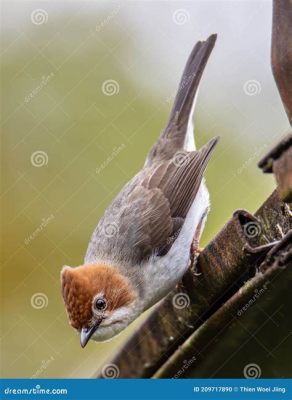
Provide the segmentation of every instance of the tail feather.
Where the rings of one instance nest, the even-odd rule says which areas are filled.
[[[168,125],[173,125],[174,121],[177,127],[177,128],[182,130],[186,129],[191,113],[194,99],[204,70],[215,43],[217,35],[213,33],[206,41],[197,43],[193,49],[190,55],[184,70],[170,116]]]
[[[194,47],[189,57],[183,73],[170,115],[167,125],[157,141],[149,153],[145,166],[151,165],[153,161],[171,158],[177,151],[183,149],[186,139],[188,128],[192,129],[190,124],[194,108],[194,102],[200,81],[204,70],[217,38],[217,34],[212,34],[206,41],[198,42]],[[189,133],[193,135],[194,132]]]

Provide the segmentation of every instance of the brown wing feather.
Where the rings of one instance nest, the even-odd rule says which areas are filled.
[[[168,251],[176,237],[193,202],[200,186],[204,171],[218,138],[214,138],[198,151],[186,153],[187,157],[186,161],[179,166],[172,160],[159,163],[143,170],[130,181],[110,206],[101,220],[92,236],[84,262],[91,263],[99,259],[109,259],[113,261],[130,263],[137,265],[150,257],[155,252],[160,255],[164,254]]]
[[[87,263],[110,259],[114,263],[113,261],[131,263],[135,265],[140,263],[147,258],[153,253],[154,249],[158,251],[168,237],[172,235],[174,224],[172,219],[168,201],[160,189],[156,188],[149,189],[137,184],[139,173],[124,189],[112,203],[97,226],[93,234],[86,254],[85,261]]]
[[[184,152],[185,156],[181,165],[177,165],[173,159],[163,163],[159,163],[157,167],[153,169],[153,173],[142,182],[142,185],[150,189],[159,188],[167,199],[169,203],[172,218],[185,218],[195,198],[202,180],[203,174],[213,150],[219,138],[214,138],[199,150],[191,152]]]

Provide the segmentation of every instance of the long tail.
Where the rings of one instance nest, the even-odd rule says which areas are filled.
[[[213,34],[205,41],[199,41],[194,47],[189,57],[182,76],[170,115],[169,120],[166,127],[149,153],[145,165],[149,166],[153,161],[171,158],[178,150],[183,149],[189,124],[192,118],[194,106],[194,101],[202,75],[217,38],[217,34]]]

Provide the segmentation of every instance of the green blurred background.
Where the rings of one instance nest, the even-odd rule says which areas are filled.
[[[90,1],[52,2],[6,1],[1,5],[1,123],[2,145],[1,193],[2,237],[1,290],[1,377],[90,377],[141,322],[141,318],[112,342],[99,344],[91,342],[84,350],[80,348],[78,336],[68,324],[60,293],[59,272],[64,263],[73,266],[82,263],[90,236],[105,208],[118,191],[143,165],[146,154],[165,124],[185,61],[196,41],[218,31],[218,41],[202,80],[195,118],[197,144],[201,145],[213,136],[221,134],[221,141],[210,163],[206,176],[211,195],[212,206],[202,244],[206,244],[238,207],[254,212],[274,187],[273,177],[262,175],[256,166],[257,162],[289,127],[270,69],[271,3],[264,1],[132,2]]]

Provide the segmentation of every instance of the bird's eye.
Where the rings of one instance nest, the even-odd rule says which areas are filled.
[[[103,298],[97,298],[95,302],[95,305],[96,309],[101,310],[105,310],[107,305],[106,300]]]

